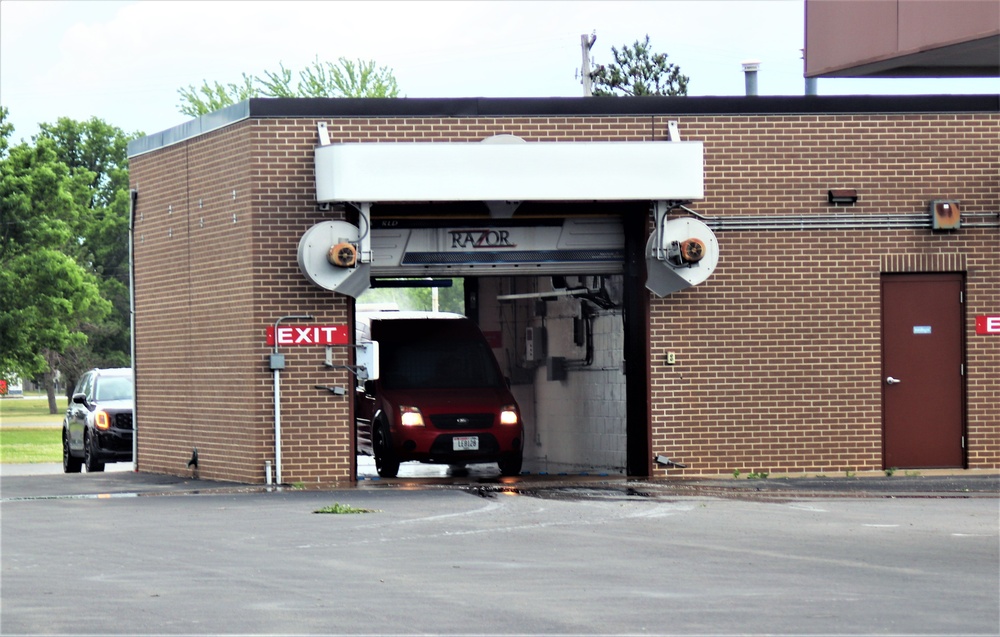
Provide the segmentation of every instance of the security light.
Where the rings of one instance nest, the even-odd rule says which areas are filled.
[[[838,204],[850,205],[855,204],[858,200],[858,194],[856,189],[832,189],[828,191],[828,201],[832,204]]]

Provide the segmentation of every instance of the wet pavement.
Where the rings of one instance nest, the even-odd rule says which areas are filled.
[[[789,493],[788,499],[757,499],[757,487],[706,491],[712,484],[635,483],[623,480],[472,480],[404,479],[331,490],[264,489],[223,483],[120,472],[116,473],[11,477],[1,480],[3,634],[527,634],[996,634],[999,627],[997,495],[978,490],[994,483],[974,481],[959,492],[935,479],[907,492],[936,493],[941,497],[793,497],[817,491],[770,487],[769,493]],[[355,515],[315,515],[336,502],[369,512]]]
[[[364,458],[359,458],[359,481],[319,487],[320,491],[446,489],[465,491],[484,497],[493,497],[499,494],[522,495],[551,499],[578,500],[640,499],[667,501],[683,498],[724,498],[762,501],[820,498],[1000,498],[1000,471],[964,471],[910,472],[888,476],[880,474],[846,477],[781,477],[762,479],[708,478],[674,478],[640,479],[602,475],[549,475],[527,474],[516,477],[499,477],[495,465],[472,465],[462,472],[438,465],[404,464],[398,478],[380,479]],[[0,499],[87,496],[92,495],[167,494],[296,490],[292,485],[275,486],[253,485],[135,472],[131,463],[108,464],[104,473],[63,474],[60,464],[24,465],[0,465]]]
[[[122,471],[1,476],[0,487],[2,634],[298,634],[595,635],[840,634],[998,634],[1000,630],[1000,478],[996,475],[911,475],[814,478],[632,480],[605,476],[523,476],[503,479],[483,465],[465,475],[368,479],[322,489],[277,488]],[[335,504],[349,506],[357,515],[317,515]]]
[[[531,495],[539,497],[572,499],[716,497],[753,500],[798,498],[857,497],[889,498],[898,497],[1000,497],[1000,470],[900,470],[889,476],[879,472],[837,476],[731,478],[727,477],[635,479],[606,472],[576,473],[550,473],[544,465],[535,466],[526,461],[524,475],[510,478],[499,477],[496,464],[473,464],[461,470],[444,465],[404,463],[396,479],[379,478],[372,457],[358,456],[357,461],[358,481],[320,487],[328,489],[416,489],[457,489],[484,495],[502,493]],[[173,493],[222,489],[250,491],[265,487],[135,472],[132,463],[108,463],[103,473],[64,476],[61,463],[36,463],[32,464],[0,464],[0,497],[38,497],[48,492],[52,495],[126,494]],[[270,490],[290,489],[288,485]]]

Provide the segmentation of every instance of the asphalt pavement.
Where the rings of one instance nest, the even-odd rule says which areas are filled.
[[[997,635],[1000,630],[1000,480],[996,474],[746,480],[642,480],[524,476],[518,480],[485,476],[367,480],[338,489],[298,490],[122,472],[4,476],[0,479],[1,634],[432,634],[871,635]],[[322,514],[335,504],[357,513]]]

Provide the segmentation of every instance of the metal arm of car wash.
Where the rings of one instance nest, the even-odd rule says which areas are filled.
[[[344,347],[354,347],[357,365],[337,365],[333,363],[333,345],[326,346],[326,355],[324,364],[327,368],[344,369],[355,375],[358,381],[375,380],[379,379],[378,350],[378,343],[371,341],[362,341],[355,344],[349,344]],[[342,396],[347,394],[347,390],[341,387],[317,385],[314,388],[327,390],[335,395]]]
[[[713,232],[706,224],[692,217],[667,218],[668,214],[683,207],[681,202],[654,201],[655,230],[648,240],[646,249],[647,275],[646,287],[658,296],[662,297],[685,288],[699,284],[708,278],[717,266],[719,255],[718,243]]]

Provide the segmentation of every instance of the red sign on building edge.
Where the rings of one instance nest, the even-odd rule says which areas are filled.
[[[1000,335],[1000,315],[980,315],[976,317],[976,333],[982,335],[992,334],[996,335]]]

